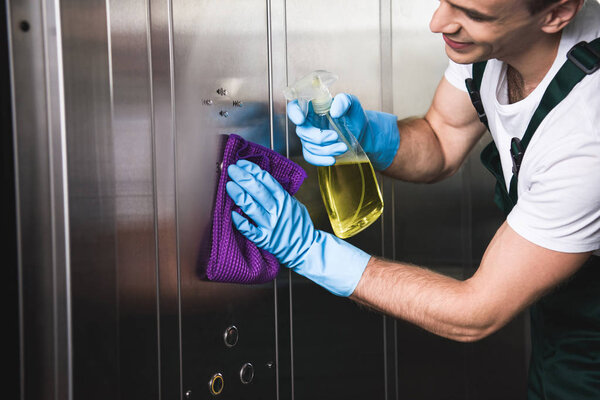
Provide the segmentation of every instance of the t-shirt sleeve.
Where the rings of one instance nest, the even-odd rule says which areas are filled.
[[[577,140],[576,136],[565,135],[572,139],[546,154],[544,165],[533,174],[529,187],[520,189],[518,201],[506,220],[513,230],[526,239],[540,246],[556,251],[572,253],[600,250],[600,140]]]
[[[458,64],[449,59],[449,64],[446,70],[444,75],[447,81],[457,88],[461,90],[466,92],[465,79],[472,77],[472,64]]]

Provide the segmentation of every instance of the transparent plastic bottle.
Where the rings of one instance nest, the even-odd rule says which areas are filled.
[[[334,166],[318,167],[318,176],[322,197],[335,235],[341,238],[348,238],[360,232],[377,220],[383,211],[383,200],[373,167],[364,151],[355,137],[333,118],[329,114],[332,98],[328,88],[338,78],[334,74],[324,71],[314,71],[300,79],[296,83],[285,90],[285,95],[288,100],[298,99],[300,107],[307,113],[307,118],[312,125],[321,129],[331,129],[337,132],[341,141],[347,145],[348,149],[344,154],[337,156]]]

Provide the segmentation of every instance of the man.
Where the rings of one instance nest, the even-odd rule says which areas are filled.
[[[587,58],[581,68],[572,63],[567,68],[586,71],[562,101],[547,100],[545,91],[561,91],[564,84],[552,81],[567,59],[567,51],[582,40],[590,42],[600,36],[600,5],[594,0],[584,5],[582,0],[442,0],[430,23],[431,31],[443,34],[450,63],[425,117],[397,122],[387,114],[363,110],[357,97],[341,94],[333,100],[330,113],[352,130],[375,165],[387,175],[411,182],[435,182],[454,174],[489,126],[496,145],[484,150],[483,160],[498,178],[496,200],[508,216],[493,237],[474,276],[462,282],[419,267],[372,257],[327,233],[315,230],[304,207],[288,194],[266,172],[244,160],[229,168],[228,193],[255,223],[233,212],[234,225],[248,238],[275,255],[280,262],[331,291],[451,339],[467,342],[478,340],[499,329],[525,308],[532,305],[532,358],[529,377],[529,399],[600,399],[600,212],[600,72],[592,73],[595,49],[583,49]],[[334,131],[321,131],[310,125],[296,102],[288,105],[288,116],[297,126],[306,160],[315,165],[331,165],[346,149]],[[467,92],[464,81],[468,81],[474,102]],[[554,103],[539,112],[538,105]],[[577,73],[567,72],[568,81]]]

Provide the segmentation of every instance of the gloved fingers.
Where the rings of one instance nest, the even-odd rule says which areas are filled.
[[[277,180],[270,174],[266,171],[262,169],[257,165],[247,160],[239,160],[236,165],[241,168],[251,175],[261,184],[262,184],[267,191],[268,196],[263,196],[259,194],[261,203],[264,202],[265,209],[272,214],[277,214],[281,204],[287,194],[285,190]]]
[[[317,166],[329,166],[334,164],[336,159],[332,156],[321,156],[313,154],[308,151],[303,146],[303,154],[304,158],[309,164]]]
[[[314,155],[319,156],[337,156],[345,153],[348,149],[347,145],[342,142],[336,142],[331,144],[325,145],[317,145],[307,142],[302,141],[302,144],[304,149]]]
[[[248,215],[258,226],[270,227],[271,223],[270,212],[269,214],[249,192],[237,182],[231,181],[226,184],[226,190],[229,196],[233,199],[234,203],[242,209],[246,215]]]
[[[228,173],[232,180],[236,183],[252,198],[263,208],[266,214],[271,214],[276,212],[277,206],[276,198],[269,188],[265,186],[262,181],[263,177],[258,177],[254,175],[258,172],[252,173],[248,169],[248,165],[251,165],[259,171],[263,171],[259,166],[244,160],[239,160],[237,164],[231,165],[228,168]]]
[[[297,100],[292,100],[294,101],[289,102],[287,106],[287,113],[290,120],[296,125],[302,125],[305,121],[305,116],[299,105]]]
[[[238,213],[233,210],[231,216],[236,229],[252,242],[256,242],[261,240],[264,235],[259,228],[250,223],[248,220]]]
[[[296,131],[297,134],[301,140],[312,143],[318,145],[323,145],[328,144],[335,143],[339,140],[339,135],[333,130],[329,130],[327,129],[323,130],[315,127],[307,122],[302,125],[297,126]]]
[[[344,93],[340,93],[335,96],[332,102],[330,110],[330,114],[332,118],[339,118],[345,114],[350,108],[353,103],[353,100],[358,103],[358,99],[354,96],[349,95]]]

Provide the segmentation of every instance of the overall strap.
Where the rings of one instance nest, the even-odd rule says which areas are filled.
[[[567,60],[562,66],[552,80],[546,90],[542,98],[538,107],[535,111],[521,140],[514,137],[511,141],[511,155],[513,163],[513,175],[510,185],[509,193],[514,191],[516,197],[518,173],[525,151],[535,132],[543,120],[552,110],[555,106],[559,104],[584,77],[593,73],[600,69],[600,37],[589,43],[583,41],[577,44],[570,49],[567,55]]]
[[[481,102],[480,89],[482,80],[487,61],[477,62],[472,65],[472,70],[473,78],[467,78],[465,82],[469,96],[481,122],[489,129],[487,117],[484,110],[482,100]]]
[[[567,55],[567,59],[548,86],[522,138],[514,137],[511,141],[511,146],[510,150],[513,163],[513,173],[509,189],[506,188],[498,151],[493,141],[481,152],[481,160],[486,167],[497,179],[494,201],[507,215],[517,202],[517,190],[518,174],[525,151],[533,135],[547,114],[569,94],[576,84],[580,82],[585,76],[593,73],[600,69],[600,37],[589,43],[583,41],[572,47]],[[489,128],[479,92],[486,62],[473,63],[473,77],[465,80],[470,97],[481,121]]]

